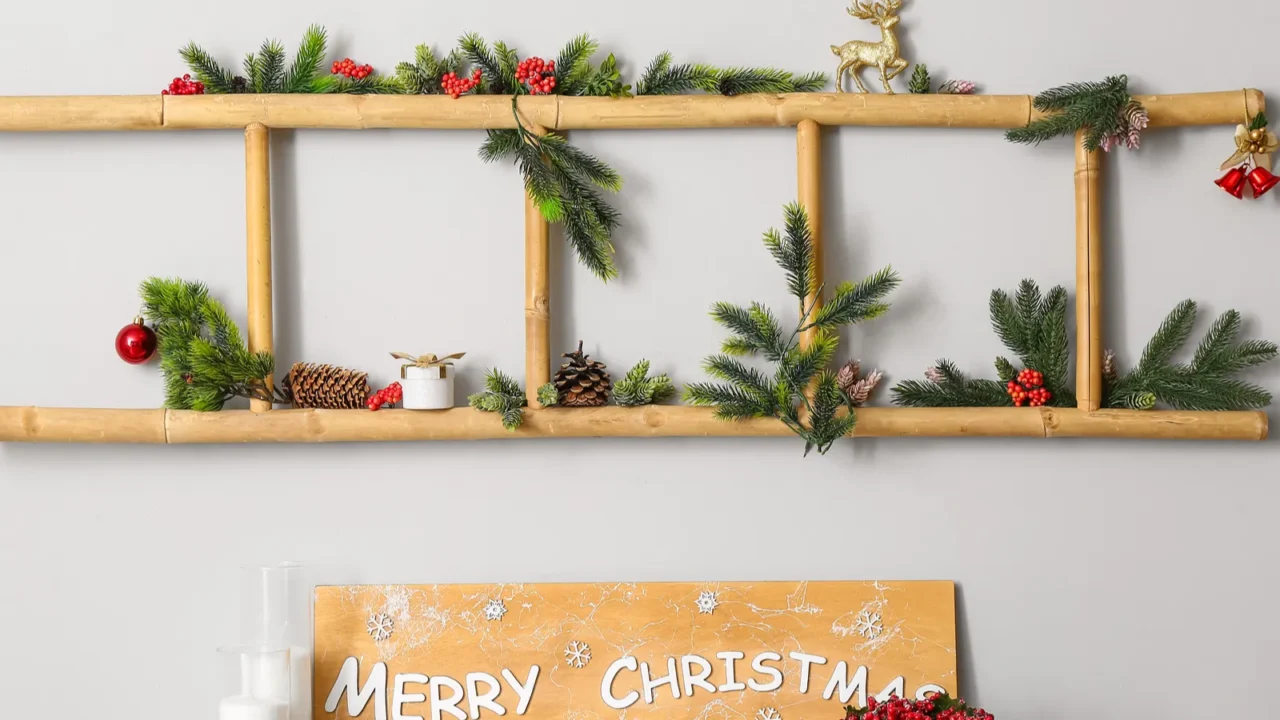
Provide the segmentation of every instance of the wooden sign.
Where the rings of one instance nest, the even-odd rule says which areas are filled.
[[[319,587],[315,594],[314,714],[316,718],[387,720],[474,720],[509,715],[540,719],[651,718],[677,719],[840,720],[845,704],[863,705],[869,697],[919,697],[932,692],[956,693],[954,589],[951,582],[777,582],[769,583],[658,583]]]

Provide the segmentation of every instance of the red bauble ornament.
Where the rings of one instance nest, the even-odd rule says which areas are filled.
[[[1246,180],[1246,174],[1243,166],[1230,169],[1222,178],[1215,181],[1216,184],[1229,194],[1238,199],[1243,198],[1243,191]]]
[[[1248,181],[1252,189],[1254,198],[1260,197],[1268,192],[1278,184],[1280,184],[1280,178],[1274,175],[1266,169],[1261,167],[1256,167],[1248,175]]]
[[[117,335],[115,343],[116,351],[120,358],[130,364],[142,364],[151,359],[155,353],[157,345],[157,338],[155,332],[144,323],[143,319],[139,317],[132,323],[121,329]]]

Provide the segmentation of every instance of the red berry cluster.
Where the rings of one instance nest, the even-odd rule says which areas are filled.
[[[530,57],[519,63],[516,75],[517,79],[528,86],[532,94],[551,94],[555,90],[557,82],[555,76],[556,68],[554,59],[549,62],[537,57]]]
[[[373,67],[370,65],[357,65],[351,58],[343,58],[345,59],[333,63],[331,72],[334,74],[339,74],[352,79],[359,80],[369,76],[373,73]]]
[[[1020,407],[1025,403],[1032,407],[1044,406],[1052,398],[1052,394],[1043,386],[1044,378],[1041,372],[1031,369],[1024,369],[1017,375],[1016,379],[1007,382],[1007,391],[1016,406]]]
[[[483,74],[481,69],[476,68],[470,77],[459,78],[455,72],[450,72],[444,75],[441,82],[441,86],[445,92],[455,99],[472,90],[479,85]]]
[[[399,382],[394,382],[385,388],[376,392],[373,396],[368,399],[367,404],[368,408],[372,411],[376,411],[380,409],[385,405],[394,405],[402,401],[403,397],[402,387]]]
[[[981,709],[970,708],[962,701],[947,700],[943,706],[937,703],[933,697],[920,700],[907,700],[897,697],[893,697],[882,703],[873,698],[868,698],[866,708],[860,711],[850,709],[845,720],[994,720],[994,716]]]
[[[205,86],[202,82],[196,81],[192,81],[190,74],[184,74],[182,77],[173,79],[168,88],[162,91],[161,95],[196,95],[205,93]]]

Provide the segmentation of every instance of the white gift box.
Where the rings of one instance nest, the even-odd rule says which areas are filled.
[[[409,365],[403,367],[401,384],[403,393],[402,405],[405,410],[431,410],[454,408],[454,370],[451,365],[442,364],[428,367]]]

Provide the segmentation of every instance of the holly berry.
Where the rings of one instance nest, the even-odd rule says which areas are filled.
[[[481,69],[476,68],[470,77],[466,78],[459,78],[455,72],[449,72],[442,77],[441,86],[445,93],[456,99],[472,90],[480,84],[483,74]]]
[[[549,62],[537,57],[530,57],[518,64],[516,76],[517,80],[527,86],[533,95],[554,93],[557,83],[555,75],[556,69],[554,60]]]
[[[190,95],[205,94],[205,86],[202,82],[196,81],[192,81],[190,74],[184,74],[182,77],[173,79],[168,88],[161,92],[162,95]]]
[[[1044,377],[1042,373],[1033,369],[1024,369],[1018,373],[1015,379],[1008,382],[1006,388],[1016,407],[1022,407],[1024,403],[1032,407],[1045,406],[1052,398],[1052,393],[1043,387]]]
[[[361,80],[367,77],[373,73],[373,67],[367,64],[363,65],[358,65],[349,57],[342,60],[334,62],[331,68],[332,74],[341,75],[354,80]]]
[[[403,398],[402,386],[397,382],[393,382],[392,384],[376,392],[373,396],[369,398],[366,404],[371,411],[376,411],[380,409],[385,405],[394,405],[401,402]]]

